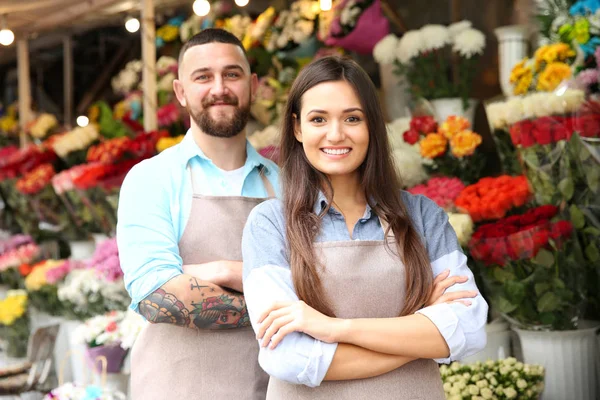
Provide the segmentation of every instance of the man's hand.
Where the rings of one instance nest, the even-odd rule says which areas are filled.
[[[233,261],[221,260],[202,264],[195,264],[183,265],[183,272],[201,280],[207,281],[219,286],[231,289],[239,292],[243,292],[242,281],[242,261]]]

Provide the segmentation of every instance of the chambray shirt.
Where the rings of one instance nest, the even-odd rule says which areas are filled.
[[[242,240],[244,292],[251,322],[255,331],[258,330],[257,318],[274,302],[298,300],[292,281],[285,235],[285,220],[281,200],[273,199],[260,204],[252,211],[246,224]],[[402,191],[402,196],[415,227],[426,246],[434,276],[450,268],[450,276],[468,276],[468,282],[450,287],[447,292],[462,290],[477,290],[473,274],[467,265],[467,259],[462,251],[446,213],[432,201],[422,195],[416,196]],[[320,385],[331,363],[338,343],[329,344],[315,339],[303,333],[294,332],[284,337],[275,349],[261,347],[259,357],[260,366],[271,376],[287,382],[314,387]],[[442,304],[427,307],[417,311],[430,319],[440,331],[450,350],[450,357],[435,361],[445,363],[464,358],[481,350],[486,344],[485,328],[488,310],[488,305],[479,294],[468,307],[460,303]],[[316,241],[322,242],[358,240],[384,240],[384,231],[376,214],[367,206],[365,213],[353,229],[351,240],[343,215],[332,207],[324,217]],[[327,200],[321,192],[314,210],[318,215],[327,205]]]
[[[223,171],[217,167],[204,154],[194,141],[192,134],[189,130],[182,142],[133,167],[126,177],[121,188],[118,211],[117,238],[120,262],[127,290],[132,300],[130,308],[137,311],[139,302],[173,278],[182,274],[182,262],[178,245],[190,215],[193,192],[189,167],[202,173],[194,173],[196,190],[204,194],[211,195],[211,187],[220,186],[219,191],[227,195],[264,198],[268,196],[259,172],[261,168],[273,187],[275,193],[279,193],[278,176],[278,168],[273,162],[264,158],[247,142],[247,159],[244,168],[244,182],[241,188],[231,188],[228,193],[226,178]]]

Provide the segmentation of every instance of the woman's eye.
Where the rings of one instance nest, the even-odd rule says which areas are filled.
[[[315,117],[311,119],[311,122],[318,123],[323,123],[325,121],[323,117]]]
[[[347,121],[352,123],[356,122],[360,122],[361,120],[360,118],[355,116],[352,116],[348,118]]]

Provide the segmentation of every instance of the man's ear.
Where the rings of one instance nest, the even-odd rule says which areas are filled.
[[[253,73],[251,77],[251,102],[254,103],[256,99],[256,95],[258,88],[258,78],[257,74]]]
[[[182,107],[187,107],[187,103],[185,98],[183,85],[181,81],[177,79],[176,78],[173,82],[173,89],[176,96],[178,100]]]
[[[294,129],[294,134],[297,140],[301,143],[302,143],[302,134],[300,125],[300,121],[297,115],[296,114],[292,114],[293,123]]]

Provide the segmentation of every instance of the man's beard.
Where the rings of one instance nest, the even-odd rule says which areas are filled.
[[[239,103],[237,98],[232,96],[225,96],[218,99],[206,99],[202,101],[203,110],[198,113],[194,112],[188,105],[187,109],[190,116],[201,130],[208,135],[221,138],[230,138],[239,134],[246,126],[250,116],[250,106],[242,107],[237,106]],[[210,108],[215,102],[219,102],[230,105],[234,108],[234,112],[232,116],[225,116],[221,117],[217,120],[210,115]]]

